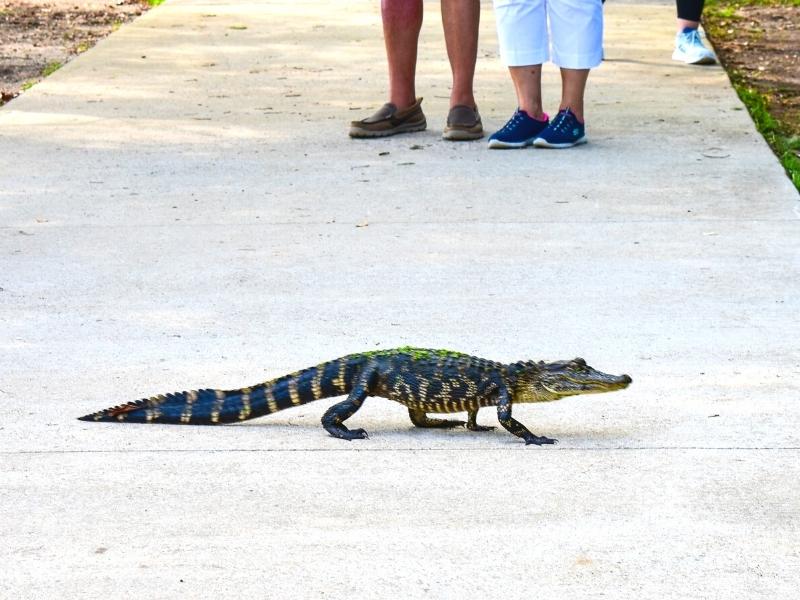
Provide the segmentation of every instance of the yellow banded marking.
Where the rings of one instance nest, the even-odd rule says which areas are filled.
[[[252,390],[249,388],[243,388],[242,391],[242,396],[241,400],[242,404],[242,407],[239,414],[239,420],[244,420],[248,418],[251,413],[250,396]]]
[[[273,393],[272,388],[266,388],[265,391],[265,396],[268,405],[268,409],[270,413],[274,413],[278,411],[277,401],[276,400]]]
[[[428,399],[428,393],[429,381],[423,378],[419,385],[419,400],[425,403]]]
[[[296,379],[291,379],[288,384],[288,389],[291,402],[293,405],[297,406],[301,404],[301,400],[298,392]]]
[[[346,392],[346,383],[344,378],[346,367],[346,361],[343,359],[339,361],[338,369],[338,373],[337,377],[333,380],[333,384],[337,389],[342,394]]]
[[[440,382],[441,388],[438,393],[434,396],[434,400],[442,405],[443,411],[446,411],[446,405],[449,399],[449,391],[447,382],[444,381]]]
[[[317,366],[315,374],[312,381],[312,393],[315,400],[320,400],[323,396],[321,388],[321,382],[323,374],[323,370]]]
[[[193,390],[186,393],[186,399],[184,408],[181,414],[180,421],[185,424],[190,422],[193,410],[193,404],[197,399],[198,391]]]
[[[225,399],[225,395],[224,391],[220,390],[215,390],[215,395],[216,399],[213,408],[211,412],[210,419],[212,423],[219,423],[220,410]]]

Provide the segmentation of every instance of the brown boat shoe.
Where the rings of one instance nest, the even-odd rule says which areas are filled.
[[[480,139],[484,136],[484,132],[480,116],[477,107],[473,108],[465,105],[456,105],[451,108],[448,114],[446,125],[444,129],[442,137],[447,140],[456,141],[464,141]]]
[[[422,98],[417,98],[415,103],[400,112],[393,103],[387,103],[373,115],[363,120],[351,122],[349,136],[353,138],[369,138],[390,136],[395,134],[413,132],[425,130],[427,125],[425,116],[421,108]]]

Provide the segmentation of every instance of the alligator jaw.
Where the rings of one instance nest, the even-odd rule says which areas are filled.
[[[585,366],[581,371],[575,371],[568,368],[561,372],[554,372],[542,378],[541,385],[548,392],[556,397],[563,397],[582,394],[593,394],[610,392],[625,389],[632,382],[632,378],[626,374],[617,376],[604,373]]]

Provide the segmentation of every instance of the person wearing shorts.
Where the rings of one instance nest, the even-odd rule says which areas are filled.
[[[381,0],[381,10],[389,76],[389,101],[374,114],[364,119],[351,122],[349,136],[355,138],[374,138],[426,130],[427,122],[421,106],[422,98],[416,97],[415,82],[418,42],[423,19],[423,0]],[[454,83],[450,95],[450,108],[442,135],[444,139],[452,141],[465,141],[483,138],[484,131],[473,93],[473,80],[477,55],[480,12],[480,0],[440,0],[445,41]]]
[[[584,93],[590,69],[599,65],[603,58],[603,13],[601,0],[494,0],[501,58],[508,67],[517,97],[517,109],[505,125],[489,138],[489,148],[522,148],[530,145],[547,148],[567,148],[586,142],[584,111]],[[561,99],[556,116],[551,121],[543,109],[541,82],[542,64],[549,59],[560,68],[562,84]]]

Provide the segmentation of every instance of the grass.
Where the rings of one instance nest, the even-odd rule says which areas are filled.
[[[56,61],[47,64],[42,70],[41,74],[41,78],[47,77],[62,67],[63,63]],[[26,91],[34,86],[39,80],[31,80],[24,83],[20,86],[21,91]]]
[[[158,6],[162,4],[165,0],[146,0],[147,4],[152,7]]]
[[[724,54],[721,58],[733,86],[739,97],[747,108],[757,128],[775,153],[796,188],[800,191],[800,123],[788,112],[780,112],[776,110],[778,101],[777,96],[780,91],[752,80],[748,74],[725,64]],[[735,37],[744,37],[754,41],[761,38],[765,32],[744,29],[742,17],[737,14],[740,8],[748,6],[791,7],[800,7],[800,0],[707,0],[703,18],[704,26],[712,42],[729,40]]]
[[[764,137],[780,160],[788,175],[796,187],[800,192],[800,136],[792,135],[788,130],[788,125],[773,117],[770,111],[770,100],[769,96],[745,84],[734,82],[734,87],[740,98],[747,107],[759,131]]]
[[[55,61],[47,64],[42,70],[42,77],[46,77],[52,74],[63,66],[61,62]]]

